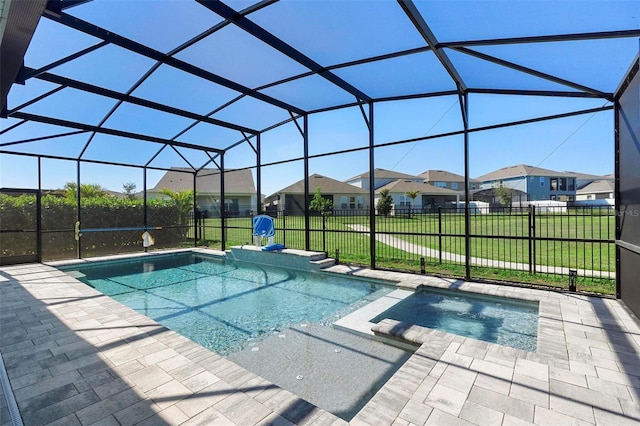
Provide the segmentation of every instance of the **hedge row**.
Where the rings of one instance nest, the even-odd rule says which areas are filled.
[[[44,195],[42,199],[43,260],[71,258],[75,257],[77,246],[74,230],[77,217],[77,204],[75,199]],[[133,227],[140,228],[144,226],[144,205],[142,199],[122,199],[113,197],[82,198],[81,205],[81,229],[100,228],[120,228]],[[173,200],[147,200],[148,226],[153,227],[163,227],[163,229],[150,231],[156,242],[156,246],[169,247],[178,245],[185,241],[187,228],[176,227],[180,218],[180,212]],[[142,248],[141,230],[133,231],[86,232],[81,236],[80,241],[83,256],[119,253],[129,251],[138,251]],[[0,229],[4,231],[12,230],[36,231],[36,195],[25,195],[15,196],[0,194]],[[0,256],[12,256],[30,254],[36,252],[34,232],[3,232],[0,241]]]

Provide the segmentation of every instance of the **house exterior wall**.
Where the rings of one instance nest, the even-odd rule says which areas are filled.
[[[464,181],[433,181],[425,180],[424,182],[432,185],[438,187],[445,188],[457,191],[464,191]],[[480,183],[476,182],[469,182],[469,190],[474,190],[480,188]]]
[[[369,208],[368,197],[362,194],[323,194],[322,197],[329,199],[333,202],[333,214],[338,215],[345,214],[349,214],[354,211],[367,209]],[[278,204],[278,211],[283,212],[289,215],[300,215],[304,214],[305,207],[304,194],[282,194],[280,202]],[[310,193],[308,203],[314,198]]]
[[[532,175],[505,179],[482,182],[481,188],[486,189],[501,186],[526,192],[530,201],[543,200],[549,200],[570,201],[575,199],[576,193],[575,178],[563,176],[534,176]]]

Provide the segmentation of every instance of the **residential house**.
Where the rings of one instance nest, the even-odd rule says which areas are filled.
[[[424,182],[438,187],[451,189],[457,191],[464,191],[464,183],[465,181],[464,176],[447,171],[439,170],[427,170],[417,176],[424,178]],[[469,178],[469,190],[475,190],[480,187],[480,183],[477,179]]]
[[[249,216],[257,213],[257,193],[251,170],[231,170],[224,173],[225,190],[225,203],[227,216]],[[196,182],[196,205],[208,217],[220,217],[221,183],[221,172],[217,169],[202,169],[197,173]],[[171,167],[155,186],[147,191],[148,198],[158,198],[165,197],[161,192],[164,187],[176,192],[193,190],[194,186],[193,171],[188,168]]]
[[[602,179],[593,181],[586,185],[580,188],[576,192],[576,200],[591,200],[614,199],[615,187],[613,181],[608,179]]]
[[[375,199],[376,205],[380,197],[381,190],[388,190],[393,202],[393,211],[396,213],[412,211],[419,212],[426,212],[435,210],[439,207],[456,207],[460,200],[462,193],[451,189],[438,187],[424,182],[417,182],[410,180],[397,179],[381,187],[375,191]],[[418,196],[412,200],[406,193],[417,192]]]
[[[528,165],[521,164],[502,168],[476,178],[481,183],[479,188],[484,189],[502,187],[518,190],[527,193],[528,201],[545,200],[572,201],[575,199],[576,191],[576,175],[571,173],[560,172]]]
[[[612,182],[615,180],[613,174],[604,176],[577,172],[566,171],[565,173],[567,173],[575,175],[576,179],[575,183],[577,192],[581,188],[595,181],[602,180],[609,180]]]
[[[394,181],[399,179],[404,180],[408,180],[418,182],[422,182],[424,178],[417,176],[410,175],[403,173],[397,172],[379,168],[375,168],[374,171],[374,189],[377,189]],[[366,172],[345,180],[346,183],[366,190],[370,190],[370,173]]]
[[[277,205],[277,211],[292,215],[297,215],[304,214],[305,206],[308,205],[315,194],[316,188],[320,188],[320,192],[323,198],[331,200],[333,204],[333,213],[336,215],[347,214],[351,211],[369,209],[369,192],[361,188],[318,174],[314,174],[309,177],[308,199],[305,202],[304,195],[305,183],[304,179],[278,191],[265,199],[272,204],[266,208],[273,215],[273,210],[272,205]]]

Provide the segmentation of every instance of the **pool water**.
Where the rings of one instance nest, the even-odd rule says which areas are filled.
[[[538,302],[484,295],[458,291],[435,289],[422,289],[370,320],[376,324],[386,318],[439,330],[454,334],[534,352],[537,347],[537,337],[539,306]]]
[[[291,325],[306,323],[330,324],[342,316],[391,291],[390,287],[375,283],[320,273],[293,271],[275,267],[237,264],[225,259],[190,253],[139,258],[123,261],[111,261],[61,267],[60,269],[129,307],[223,356],[238,351],[251,342],[262,339]]]

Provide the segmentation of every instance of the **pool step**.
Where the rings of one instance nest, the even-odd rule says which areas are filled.
[[[330,267],[335,265],[335,259],[326,257],[324,257],[324,258],[316,260],[311,260],[310,263],[312,265],[312,269],[322,269]]]

